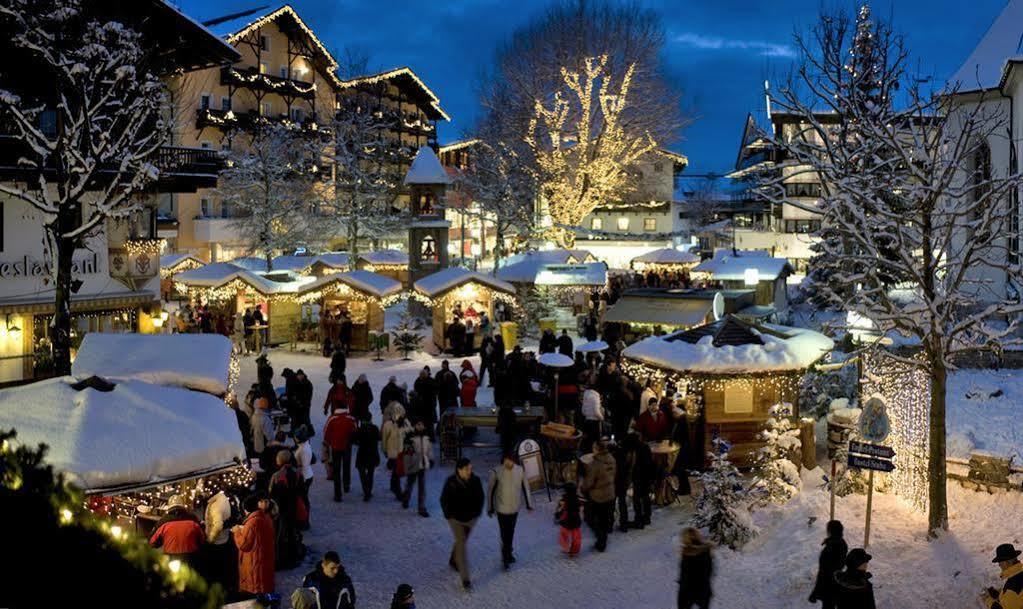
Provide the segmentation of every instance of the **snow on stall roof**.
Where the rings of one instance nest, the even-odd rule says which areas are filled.
[[[204,265],[198,268],[175,274],[174,280],[193,286],[208,287],[220,285],[233,279],[243,273],[245,269],[232,263],[224,262],[217,262]]]
[[[959,85],[961,92],[989,89],[999,86],[1004,66],[1009,59],[1021,58],[1021,35],[1023,35],[1023,0],[1010,0],[962,65],[949,81],[949,85]]]
[[[256,272],[267,272],[267,267],[265,259],[257,257],[247,256],[249,257],[239,257],[229,261],[229,263],[249,271]]]
[[[440,162],[433,149],[428,146],[422,146],[417,153],[404,179],[404,184],[449,184],[453,181]]]
[[[171,269],[189,259],[199,264],[204,264],[203,261],[191,254],[185,253],[171,253],[161,255],[160,260],[160,265],[162,269]]]
[[[668,264],[690,264],[700,261],[700,256],[696,253],[687,251],[683,251],[673,248],[662,248],[643,254],[632,259],[632,262]]]
[[[679,371],[712,374],[751,373],[800,370],[808,367],[833,349],[834,343],[830,338],[813,330],[764,323],[763,328],[785,335],[785,338],[766,333],[757,332],[764,344],[723,345],[715,348],[712,335],[707,335],[695,343],[671,339],[682,332],[659,337],[650,337],[633,344],[625,349],[623,356],[654,366]]]
[[[407,265],[409,261],[408,254],[399,250],[389,249],[369,252],[359,255],[359,258],[370,264],[377,265]]]
[[[113,380],[138,380],[160,385],[181,387],[218,395],[226,393],[229,388],[229,371],[232,345],[228,338],[215,334],[118,334],[98,333],[86,333],[72,366],[72,375],[81,380],[94,375]]]
[[[389,277],[365,270],[358,270],[327,275],[301,287],[298,293],[306,293],[315,291],[336,281],[343,283],[363,292],[379,298],[385,298],[401,292],[402,286],[401,282]]]
[[[272,268],[273,272],[282,271],[292,271],[299,273],[307,269],[318,260],[317,256],[280,255],[272,259]]]
[[[527,260],[538,260],[544,263],[551,264],[580,264],[590,262],[596,262],[597,258],[588,250],[576,249],[551,249],[553,250],[529,251],[511,256],[502,261],[502,266],[509,266]]]
[[[529,256],[515,263],[501,267],[496,274],[499,279],[510,282],[544,285],[583,285],[604,286],[607,281],[607,265],[602,262],[594,262],[583,264],[570,264],[558,262],[550,262],[543,256]]]
[[[740,252],[738,256],[734,255],[728,255],[707,260],[693,268],[693,272],[700,272],[711,273],[712,280],[744,280],[746,269],[757,269],[760,280],[774,280],[786,273],[791,273],[792,269],[787,260],[758,254],[748,255],[744,252]]]
[[[337,269],[346,267],[349,265],[350,259],[348,252],[328,252],[316,255],[316,260],[326,266]]]
[[[75,484],[87,490],[124,485],[142,485],[230,464],[236,459],[244,459],[244,450],[234,414],[221,400],[213,396],[175,387],[166,387],[133,380],[119,382],[110,393],[88,388],[76,392],[71,385],[75,379],[62,377],[0,391],[0,428],[16,428],[18,441],[26,445],[48,444],[47,461],[68,475]]]
[[[289,270],[281,270],[280,274],[284,274],[291,280],[287,281],[280,281],[272,280],[260,274],[237,266],[233,263],[222,263],[210,264],[174,275],[174,280],[191,287],[202,287],[215,288],[226,284],[235,279],[245,282],[256,291],[264,295],[284,294],[293,293],[306,284],[315,279],[311,277],[301,276]]]
[[[431,298],[437,296],[466,283],[475,282],[496,290],[512,294],[516,293],[513,285],[507,282],[482,273],[472,271],[463,267],[450,267],[427,276],[414,283],[414,288],[420,292]]]

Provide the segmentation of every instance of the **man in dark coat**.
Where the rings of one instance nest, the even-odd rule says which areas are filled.
[[[709,545],[704,542],[698,530],[690,527],[684,530],[682,534],[682,548],[679,574],[678,609],[691,609],[695,606],[699,609],[707,609],[710,605],[710,599],[712,595],[710,580],[713,573],[713,563]]]
[[[861,548],[855,548],[846,555],[846,569],[835,574],[836,587],[835,592],[836,609],[876,609],[872,584],[870,580],[872,576],[868,571],[869,563],[872,557]]]
[[[333,354],[330,365],[329,383],[334,383],[336,378],[345,374],[346,370],[346,355],[343,350],[338,349]]]
[[[327,551],[315,570],[306,575],[303,580],[302,587],[315,589],[318,609],[354,609],[356,600],[356,595],[352,581],[342,565],[338,553],[334,551]]]
[[[397,402],[408,408],[407,398],[401,387],[397,384],[395,376],[391,376],[387,384],[381,389],[380,396],[380,405],[381,413],[391,402]]]
[[[651,496],[652,486],[657,476],[657,467],[653,459],[652,452],[648,444],[636,433],[630,433],[626,438],[631,447],[631,451],[634,456],[632,463],[632,472],[633,494],[632,500],[634,513],[634,521],[629,524],[631,528],[643,529],[647,525],[651,524],[651,517],[652,511]]]
[[[431,420],[436,420],[437,384],[435,380],[431,377],[429,367],[424,367],[421,371],[413,386],[413,390],[421,402],[423,410],[431,412]],[[411,395],[410,397],[410,407],[411,405]]]
[[[485,496],[481,480],[472,471],[471,460],[463,457],[456,462],[456,471],[446,481],[441,494],[440,502],[444,515],[448,522],[453,534],[454,542],[448,565],[460,573],[462,584],[466,590],[471,589],[471,583],[466,551],[466,543],[476,522],[483,510]]]
[[[563,329],[561,335],[558,339],[558,351],[559,353],[568,357],[573,357],[574,347],[573,342],[568,333],[567,329]]]
[[[1019,559],[1021,552],[1015,549],[1013,545],[1008,543],[999,545],[996,549],[996,554],[991,563],[999,565],[1001,578],[1004,582],[1000,591],[992,587],[987,589],[986,593],[982,599],[989,609],[1017,609],[1023,606],[1023,566]]]
[[[552,353],[556,351],[558,345],[558,341],[553,332],[549,329],[545,329],[539,342],[539,353]]]
[[[363,421],[371,418],[370,407],[373,400],[373,393],[367,378],[366,374],[361,374],[351,388],[353,396],[352,416],[358,421]]]
[[[452,355],[457,356],[461,356],[464,352],[466,332],[465,326],[459,318],[455,318],[453,322],[449,326],[447,330]]]
[[[819,558],[817,576],[813,590],[809,598],[809,602],[814,603],[820,601],[823,609],[834,609],[836,590],[835,574],[843,568],[848,551],[848,547],[843,537],[844,528],[841,522],[833,519],[826,524],[827,536],[823,543]]]
[[[459,390],[459,382],[458,377],[450,368],[448,360],[442,360],[442,366],[435,378],[437,388],[438,400],[441,413],[449,408],[455,408],[458,406]]]
[[[292,428],[297,429],[302,425],[306,425],[311,431],[312,427],[310,416],[311,400],[313,392],[312,384],[307,377],[302,369],[292,373],[289,369],[285,369],[282,373],[286,380],[285,385],[285,393],[290,407],[289,414],[292,420]]]
[[[491,335],[487,334],[482,339],[480,347],[480,370],[479,381],[482,387],[483,380],[489,371],[490,376],[490,381],[488,386],[493,387],[493,381],[495,362],[495,350],[494,339]]]
[[[371,418],[360,421],[354,440],[357,446],[357,451],[355,463],[362,488],[364,501],[369,501],[372,497],[373,482],[375,471],[380,463],[380,455],[379,444],[381,435],[379,429],[373,422]]]
[[[596,317],[591,314],[587,319],[584,325],[584,336],[588,342],[593,342],[597,340],[598,336],[598,325]]]

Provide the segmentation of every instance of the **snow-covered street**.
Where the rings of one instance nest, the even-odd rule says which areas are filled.
[[[573,560],[561,556],[553,516],[554,506],[542,492],[536,494],[537,511],[521,515],[516,535],[517,562],[507,574],[501,567],[497,521],[482,517],[470,538],[469,553],[474,589],[466,594],[446,563],[452,537],[438,505],[439,488],[453,467],[445,463],[430,471],[427,480],[429,519],[420,518],[413,509],[405,510],[388,495],[386,469],[381,465],[375,480],[376,495],[370,503],[362,502],[357,481],[343,503],[334,504],[320,464],[312,491],[312,529],[304,536],[310,551],[303,567],[278,574],[277,589],[288,595],[324,551],[337,549],[356,586],[361,608],[386,606],[395,587],[404,581],[415,586],[419,606],[492,608],[552,606],[565,609],[622,606],[673,607],[675,603],[679,531],[689,514],[688,505],[654,511],[653,525],[641,531],[613,532],[605,555],[590,549],[594,538],[584,529],[584,552]],[[982,589],[997,582],[997,571],[989,561],[995,545],[1005,542],[1020,544],[1019,532],[1006,523],[1018,522],[1023,511],[1023,495],[1016,493],[989,495],[965,490],[953,482],[949,487],[951,533],[932,543],[925,539],[926,517],[912,511],[893,495],[875,494],[870,548],[878,606],[906,608],[971,607]],[[804,472],[803,492],[785,506],[760,510],[754,515],[762,533],[740,552],[716,549],[715,607],[777,609],[803,606],[811,588],[828,508],[828,496],[819,489],[822,471]],[[437,370],[440,360],[422,353],[409,362],[393,359],[377,362],[362,354],[348,360],[347,378],[366,373],[376,396],[391,374],[410,384],[423,364]],[[319,356],[276,350],[269,356],[277,376],[283,368],[304,369],[314,383],[313,420],[319,429],[325,421],[321,410],[330,360]],[[850,547],[861,545],[865,497],[857,495],[838,500],[837,517],[845,523]],[[497,461],[497,449],[469,451],[482,479]],[[959,372],[950,383],[956,393],[977,381],[978,372]],[[255,379],[254,358],[244,359],[239,387],[245,387]],[[1002,371],[1000,387],[1023,382],[1021,371]],[[490,404],[491,392],[483,387],[479,403]],[[1012,425],[1003,425],[1004,434],[1014,433]]]

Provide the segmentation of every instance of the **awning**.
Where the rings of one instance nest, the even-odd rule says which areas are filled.
[[[713,308],[713,300],[640,298],[623,297],[605,312],[604,322],[657,324],[671,328],[696,326],[705,323]]]
[[[119,293],[96,294],[81,296],[73,295],[71,301],[71,312],[75,313],[145,307],[149,307],[160,302],[154,292],[123,292]],[[35,315],[52,314],[54,310],[54,294],[43,296],[39,295],[30,297],[4,299],[0,300],[0,314],[30,314]]]

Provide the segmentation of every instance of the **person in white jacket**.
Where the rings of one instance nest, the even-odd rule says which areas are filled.
[[[501,465],[491,470],[488,487],[488,516],[492,517],[497,514],[502,546],[502,560],[504,569],[508,569],[510,564],[515,562],[513,551],[513,541],[518,515],[524,499],[527,510],[532,511],[533,507],[530,491],[523,467],[518,464],[514,453],[505,453]]]
[[[302,499],[306,507],[308,513],[311,507],[309,499],[309,490],[313,482],[314,477],[313,462],[313,451],[309,443],[310,434],[308,429],[304,424],[297,429],[294,436],[296,443],[294,453],[297,467],[302,476],[303,486],[301,490],[302,494]]]
[[[220,583],[226,591],[234,591],[237,581],[237,562],[233,545],[229,543],[231,532],[227,525],[232,513],[230,500],[224,491],[219,491],[207,501],[204,517],[205,530],[207,541],[205,567],[203,574],[210,583]]]
[[[403,493],[398,472],[397,461],[403,449],[405,437],[413,430],[410,424],[405,418],[405,409],[399,402],[391,402],[384,411],[387,415],[381,429],[382,447],[387,459],[387,467],[391,473],[390,484],[390,489],[397,500],[401,501]]]
[[[582,405],[581,409],[584,420],[583,429],[585,436],[585,444],[582,450],[587,451],[592,447],[593,443],[601,437],[601,430],[603,422],[605,418],[604,410],[602,406],[600,394],[593,387],[587,387],[582,396]]]

